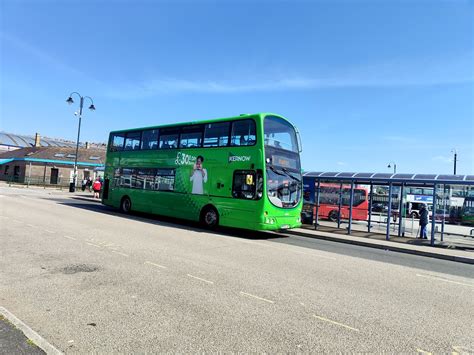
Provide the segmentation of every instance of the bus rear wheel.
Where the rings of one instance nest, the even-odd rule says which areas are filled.
[[[120,208],[121,212],[126,213],[130,213],[132,204],[131,205],[131,201],[129,197],[123,197],[121,201]]]
[[[337,222],[338,220],[338,212],[335,210],[333,210],[329,213],[328,218],[329,220],[333,222]]]
[[[219,222],[219,215],[216,209],[215,208],[211,206],[207,206],[202,210],[201,215],[200,221],[202,225],[208,228],[212,229],[217,227]]]

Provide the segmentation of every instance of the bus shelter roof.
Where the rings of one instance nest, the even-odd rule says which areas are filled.
[[[303,177],[313,178],[322,181],[333,181],[355,182],[361,184],[384,184],[403,185],[415,186],[420,185],[424,186],[429,185],[447,184],[454,185],[474,185],[474,175],[458,175],[436,174],[412,174],[400,173],[396,174],[386,173],[370,173],[338,172],[304,172]]]

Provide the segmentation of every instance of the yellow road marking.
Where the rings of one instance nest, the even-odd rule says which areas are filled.
[[[258,296],[247,293],[241,291],[240,294],[245,296],[253,298],[270,303],[274,303],[275,302],[264,298],[262,298]]]
[[[163,268],[165,269],[168,267],[160,265],[149,261],[145,261],[144,264],[147,264],[155,266],[159,268]]]
[[[434,280],[446,282],[455,284],[467,286],[474,287],[474,284],[471,284],[459,282],[447,279],[437,276],[432,275],[416,274],[416,276],[421,277],[429,278]]]
[[[112,250],[112,252],[126,257],[128,257],[130,256],[126,254],[118,251]]]
[[[453,346],[451,347],[455,350],[452,353],[452,355],[469,354],[474,353],[474,349],[462,346]]]
[[[359,329],[355,328],[352,327],[335,321],[313,314],[314,317],[320,320],[331,323],[336,325],[341,326],[348,329],[358,332],[360,331]]]
[[[99,248],[101,248],[101,246],[97,245],[92,243],[86,242],[86,244]]]
[[[213,281],[208,281],[210,280],[203,279],[199,277],[191,275],[192,274],[187,274],[187,276],[201,281],[211,284],[215,284],[214,283]]]

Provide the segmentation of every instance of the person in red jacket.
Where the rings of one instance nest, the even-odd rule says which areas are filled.
[[[93,198],[99,198],[99,194],[101,189],[101,183],[99,178],[97,178],[94,183],[93,182],[92,188],[94,192]]]

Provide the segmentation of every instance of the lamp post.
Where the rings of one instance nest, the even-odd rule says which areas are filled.
[[[79,118],[77,138],[76,145],[75,159],[74,164],[73,177],[73,181],[70,183],[69,192],[75,192],[76,183],[77,175],[77,166],[78,154],[80,134],[82,114],[84,102],[84,99],[88,99],[91,103],[89,107],[90,110],[94,112],[95,108],[92,98],[88,96],[82,96],[77,92],[72,92],[69,96],[66,102],[70,105],[74,103],[72,96],[76,95],[80,98],[79,109]]]
[[[391,168],[391,164],[393,164],[394,175],[395,173],[396,175],[396,163],[392,161],[387,165],[387,168]]]
[[[456,175],[457,169],[456,171],[457,159],[457,151],[454,147],[451,152],[454,153],[454,175]]]

